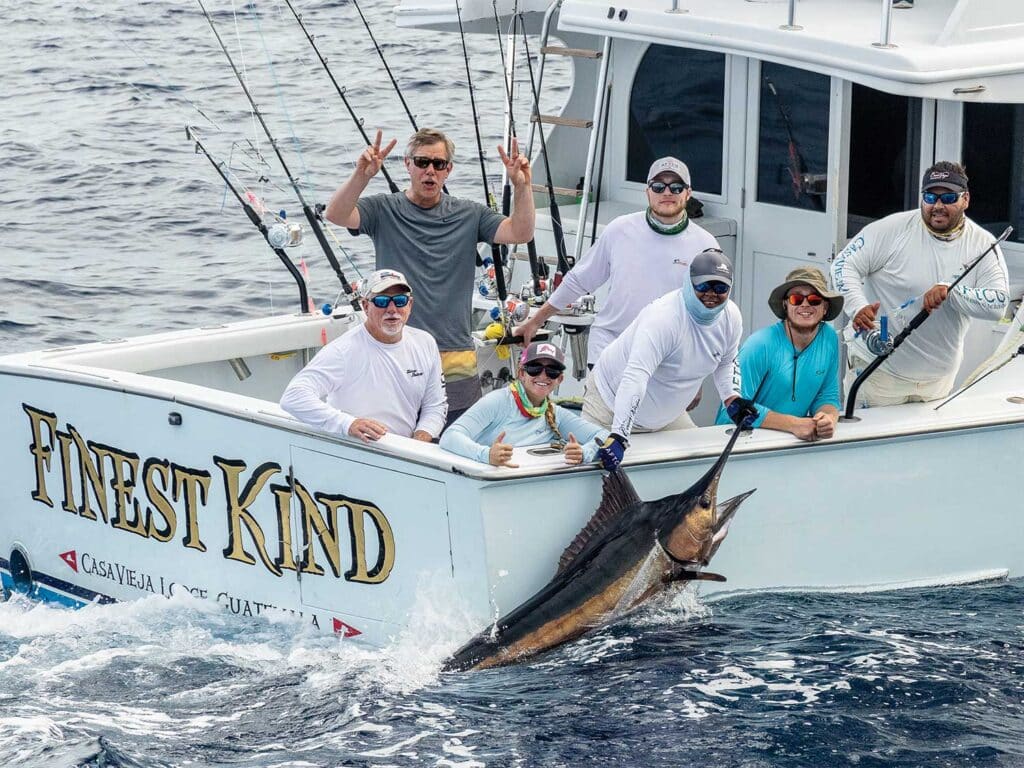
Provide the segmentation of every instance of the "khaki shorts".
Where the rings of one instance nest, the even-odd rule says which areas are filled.
[[[591,422],[610,429],[614,420],[614,414],[604,401],[593,379],[593,372],[591,371],[586,379],[583,400],[582,416]],[[645,433],[693,428],[697,427],[685,410],[677,419],[657,429],[648,428],[635,423],[631,432],[638,433]]]
[[[914,402],[927,402],[943,398],[951,392],[955,379],[955,372],[937,380],[915,382],[896,377],[884,371],[879,367],[862,384],[857,394],[857,407],[876,407]],[[845,390],[849,392],[855,379],[870,363],[852,354],[849,359],[850,368],[844,381]]]

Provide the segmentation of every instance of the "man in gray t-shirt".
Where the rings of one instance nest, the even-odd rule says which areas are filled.
[[[477,242],[509,244],[528,242],[533,236],[535,215],[531,185],[531,171],[528,159],[519,153],[515,139],[509,155],[499,145],[498,150],[514,189],[514,206],[511,216],[505,217],[478,203],[446,195],[442,188],[453,167],[454,144],[443,132],[424,128],[410,138],[404,159],[411,185],[403,192],[360,197],[371,178],[379,172],[384,160],[398,142],[394,139],[381,150],[382,133],[378,129],[375,141],[359,156],[353,174],[334,194],[325,211],[326,219],[357,234],[368,234],[374,242],[377,268],[389,268],[404,272],[417,287],[417,312],[409,323],[434,335],[441,353],[449,404],[449,424],[481,396],[475,352],[470,332]]]

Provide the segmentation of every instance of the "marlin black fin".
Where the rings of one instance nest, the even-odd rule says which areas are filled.
[[[588,522],[564,551],[560,557],[556,576],[564,571],[597,535],[605,531],[618,521],[624,512],[643,503],[624,470],[617,469],[608,473],[603,480],[602,498],[596,511]]]

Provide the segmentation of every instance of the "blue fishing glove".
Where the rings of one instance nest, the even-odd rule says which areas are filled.
[[[727,413],[730,418],[736,425],[742,429],[749,429],[760,414],[753,401],[742,398],[736,398],[729,403],[726,407]]]
[[[626,440],[618,434],[611,433],[605,441],[601,444],[598,452],[598,456],[605,470],[612,471],[618,468],[622,462],[627,445]]]

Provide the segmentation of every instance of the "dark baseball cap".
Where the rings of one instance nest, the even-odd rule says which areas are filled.
[[[936,188],[942,188],[957,192],[968,191],[968,179],[965,175],[953,170],[934,165],[925,172],[922,180],[921,189],[925,191]]]

